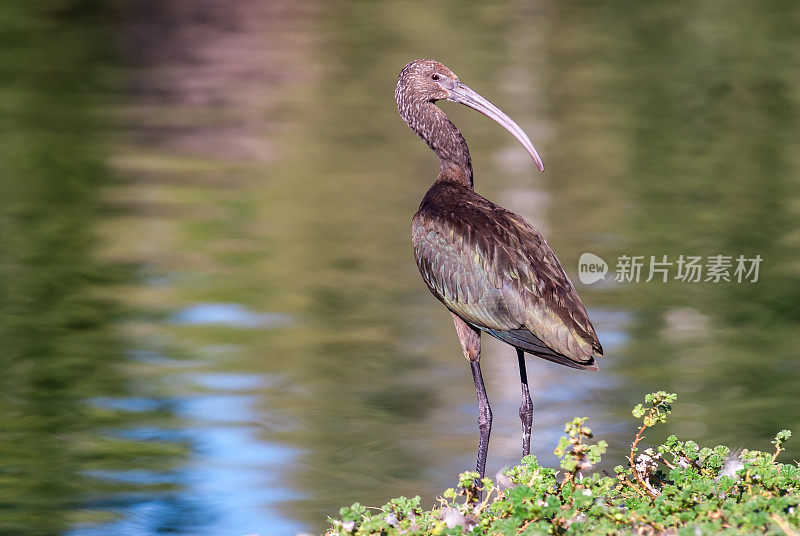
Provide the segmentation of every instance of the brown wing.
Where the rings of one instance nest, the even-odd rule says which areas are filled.
[[[602,355],[602,349],[586,312],[572,284],[552,250],[543,237],[522,218],[486,200],[470,189],[435,185],[429,192],[412,222],[412,233],[415,255],[420,272],[432,293],[452,311],[471,324],[512,345],[544,358],[578,368],[596,368],[593,358]]]

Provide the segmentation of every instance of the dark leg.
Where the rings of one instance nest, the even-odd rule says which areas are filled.
[[[478,421],[480,433],[477,461],[477,470],[483,479],[485,475],[485,467],[492,419],[492,415],[485,389],[479,364],[481,347],[480,331],[467,323],[458,316],[451,313],[461,346],[465,357],[470,363],[476,390],[479,410],[479,416]]]
[[[517,349],[517,354],[520,373],[522,393],[522,402],[519,411],[519,415],[522,422],[523,434],[523,456],[530,455],[530,443],[533,413],[533,406],[529,390],[524,353],[521,349]]]
[[[492,414],[486,393],[484,384],[480,368],[479,361],[470,361],[470,364],[475,384],[479,411],[478,421],[480,434],[477,459],[477,470],[483,479],[485,475],[485,467],[492,421]]]

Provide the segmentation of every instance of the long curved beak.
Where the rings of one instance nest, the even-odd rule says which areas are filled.
[[[541,171],[544,171],[544,165],[538,153],[529,138],[519,126],[503,112],[482,96],[461,82],[457,82],[454,88],[449,89],[451,95],[447,100],[465,105],[485,115],[502,126],[512,134],[524,147],[536,163],[537,168]]]

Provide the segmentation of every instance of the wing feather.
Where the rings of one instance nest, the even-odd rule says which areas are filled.
[[[412,238],[415,256],[421,274],[432,293],[453,312],[469,323],[506,342],[540,357],[578,368],[596,368],[594,358],[602,355],[602,348],[589,318],[572,284],[546,240],[524,219],[486,200],[470,189],[456,185],[436,183],[427,194],[412,222]]]

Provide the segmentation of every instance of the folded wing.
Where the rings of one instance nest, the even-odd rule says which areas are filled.
[[[576,368],[597,369],[594,358],[602,355],[602,348],[586,312],[572,284],[552,250],[543,237],[522,218],[474,194],[458,204],[449,203],[446,210],[441,210],[433,203],[424,203],[414,218],[412,234],[416,261],[423,278],[432,293],[452,311],[467,322],[516,347],[543,358]]]

